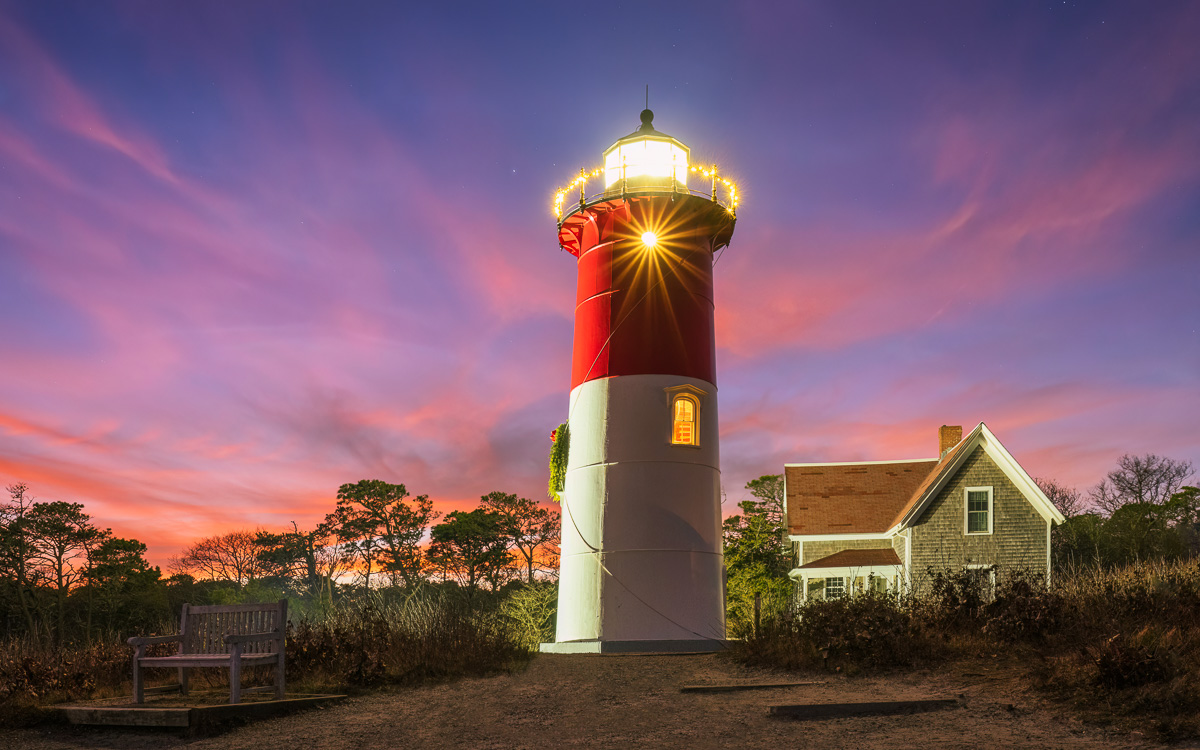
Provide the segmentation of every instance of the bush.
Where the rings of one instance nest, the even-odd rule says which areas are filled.
[[[752,635],[734,647],[735,657],[746,663],[792,669],[807,669],[823,667],[854,672],[864,669],[875,669],[911,665],[931,657],[938,649],[904,603],[892,594],[868,593],[857,596],[826,600],[810,599],[795,610],[774,616],[764,621],[757,636]]]
[[[500,615],[434,596],[389,605],[372,602],[337,610],[323,617],[305,618],[289,630],[287,642],[287,677],[302,684],[333,688],[415,684],[425,680],[484,674],[509,669],[529,658],[515,631]]]
[[[557,583],[537,582],[513,591],[501,606],[500,611],[512,627],[514,635],[520,644],[531,651],[536,651],[541,643],[554,641],[555,636],[558,590]]]
[[[1111,691],[1171,680],[1178,673],[1180,662],[1178,632],[1174,629],[1163,631],[1149,626],[1134,634],[1118,634],[1086,650],[1094,661],[1097,671],[1096,684]]]
[[[1038,643],[1063,630],[1070,619],[1064,599],[1060,594],[1047,588],[1044,577],[1023,571],[1003,577],[996,588],[994,600],[984,607],[982,632],[996,640],[1007,643],[1021,642]]]
[[[726,625],[728,636],[735,638],[745,638],[753,635],[755,626],[755,595],[759,596],[759,623],[764,622],[790,611],[793,606],[793,583],[790,579],[773,577],[764,564],[757,563],[729,571],[726,588]]]
[[[979,627],[986,596],[982,579],[968,571],[953,571],[928,569],[928,591],[916,600],[924,618],[940,630],[958,630],[969,627]]]
[[[130,681],[132,650],[127,644],[111,638],[85,645],[81,644],[59,648],[38,644],[25,638],[0,643],[0,726],[22,725],[38,719],[40,707],[51,703],[90,698],[97,694],[112,693]]]
[[[1146,562],[1115,569],[1078,569],[1057,575],[1054,586],[1048,589],[1041,575],[1015,572],[1001,576],[993,593],[984,590],[981,579],[969,572],[930,571],[929,584],[920,596],[904,599],[869,594],[829,601],[815,600],[766,621],[759,635],[735,647],[733,656],[748,663],[792,669],[831,667],[850,672],[907,665],[960,655],[997,654],[1019,644],[1027,655],[1035,649],[1042,659],[1026,661],[1044,686],[1074,700],[1093,718],[1155,725],[1165,739],[1200,735],[1200,560],[1181,562]]]
[[[1042,672],[1042,683],[1103,718],[1117,715],[1122,721],[1149,722],[1167,739],[1200,735],[1200,560],[1181,562],[1143,562],[1112,570],[1094,569],[1073,570],[1061,577],[1053,592],[1062,598],[1064,615],[1058,628],[1047,637],[1046,651],[1057,655]]]

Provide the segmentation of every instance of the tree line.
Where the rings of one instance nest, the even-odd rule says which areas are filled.
[[[1051,539],[1054,564],[1060,569],[1082,566],[1114,566],[1146,560],[1195,558],[1200,555],[1200,488],[1187,482],[1194,479],[1194,467],[1190,462],[1149,454],[1138,456],[1127,453],[1100,482],[1085,493],[1049,479],[1036,479],[1038,485],[1066,518],[1066,522],[1055,529]]]
[[[286,594],[320,607],[366,593],[439,585],[472,600],[520,583],[527,585],[556,573],[560,515],[516,495],[497,491],[483,496],[475,510],[437,514],[427,495],[410,496],[404,485],[365,480],[340,486],[333,510],[316,526],[282,531],[236,530],[198,540],[170,561],[167,576],[145,560],[146,545],[97,527],[79,503],[35,501],[25,483],[11,485],[0,509],[0,633],[52,642],[153,628],[175,616],[181,603],[221,603]],[[1052,560],[1057,571],[1085,566],[1110,567],[1141,560],[1200,557],[1200,489],[1188,482],[1195,474],[1191,463],[1149,454],[1123,456],[1104,479],[1085,493],[1051,479],[1035,480],[1067,520],[1052,532]],[[728,617],[731,627],[749,624],[756,596],[776,605],[791,596],[791,546],[787,539],[782,475],[765,475],[746,484],[750,497],[723,524]]]
[[[507,586],[532,583],[556,572],[560,517],[528,499],[500,491],[484,495],[474,510],[437,514],[427,495],[410,496],[405,486],[373,479],[340,486],[333,510],[316,526],[282,531],[235,530],[196,541],[170,560],[167,575],[145,560],[146,545],[135,539],[121,538],[95,525],[81,503],[37,502],[24,482],[10,485],[0,508],[0,627],[6,637],[25,637],[54,644],[154,628],[176,616],[182,603],[220,603],[283,595],[299,598],[311,606],[331,606],[340,599],[388,590],[437,586],[473,601],[483,591],[494,594]]]

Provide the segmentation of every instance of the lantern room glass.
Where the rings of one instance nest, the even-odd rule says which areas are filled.
[[[688,171],[688,151],[673,141],[650,138],[638,138],[620,142],[612,147],[605,155],[605,189],[609,188],[622,179],[630,180],[641,177],[658,178],[673,178],[681,187],[686,188]]]

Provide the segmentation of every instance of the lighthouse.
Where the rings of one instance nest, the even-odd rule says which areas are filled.
[[[713,166],[691,164],[688,146],[653,127],[654,114],[648,108],[641,113],[641,126],[605,150],[601,166],[581,174],[554,197],[559,246],[577,258],[578,275],[568,421],[567,466],[561,494],[562,532],[556,641],[542,645],[542,651],[563,653],[714,650],[722,647],[725,635],[721,532],[718,404],[715,365],[713,265],[719,251],[730,243],[737,212],[737,188]]]

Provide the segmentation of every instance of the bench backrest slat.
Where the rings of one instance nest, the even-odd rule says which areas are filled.
[[[189,619],[188,617],[190,605],[186,603],[183,603],[180,621],[180,630],[181,640],[178,649],[179,654],[185,653],[185,646],[189,641]]]
[[[275,653],[280,648],[286,626],[286,599],[276,603],[264,604],[215,605],[196,606],[184,605],[181,620],[180,632],[183,637],[179,653],[196,654],[222,654],[230,652],[224,641],[225,636],[261,633],[278,633],[278,639],[248,642],[243,647],[244,653]]]

